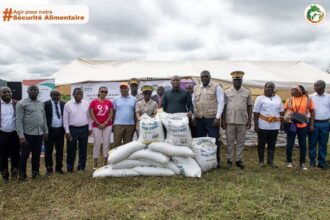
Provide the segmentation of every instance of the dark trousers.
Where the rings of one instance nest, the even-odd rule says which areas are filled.
[[[0,131],[0,170],[3,177],[3,178],[7,178],[9,177],[8,160],[10,156],[11,162],[11,171],[12,175],[17,175],[19,165],[20,149],[19,139],[17,135],[16,131],[10,132],[6,132]]]
[[[53,152],[54,146],[55,144],[56,154],[56,168],[55,166],[56,171],[60,171],[62,168],[63,155],[64,141],[64,129],[65,128],[62,127],[58,128],[49,128],[49,133],[47,142],[45,144],[45,163],[47,171],[53,171]]]
[[[264,156],[265,146],[267,143],[267,163],[269,164],[273,164],[275,148],[275,146],[278,134],[278,130],[267,130],[259,129],[258,134],[258,152],[259,162],[262,163],[264,162]]]
[[[217,159],[218,165],[220,162],[220,155],[219,136],[219,126],[213,126],[213,121],[214,123],[215,118],[196,118],[196,127],[197,137],[206,137],[206,136],[215,138],[216,139],[217,151]]]
[[[306,138],[308,134],[308,127],[304,127],[306,128],[297,128],[295,133],[294,131],[287,130],[287,145],[286,152],[287,162],[290,163],[292,162],[292,153],[293,147],[295,140],[296,135],[298,136],[298,140],[300,152],[300,164],[305,163],[306,157]]]
[[[197,130],[196,126],[193,126],[192,121],[192,120],[193,119],[189,118],[189,125],[191,132],[192,139],[193,138],[199,137],[197,135]]]
[[[73,172],[75,162],[77,147],[78,144],[79,152],[79,158],[77,170],[84,170],[86,165],[87,155],[88,134],[88,125],[85,126],[79,127],[69,126],[70,133],[72,137],[72,140],[67,142],[67,171],[69,172]]]
[[[25,138],[26,138],[28,144],[24,146],[21,147],[21,154],[19,167],[21,174],[21,175],[26,176],[26,169],[27,161],[31,152],[32,152],[32,173],[39,173],[40,161],[40,155],[42,146],[43,136],[44,135],[29,135],[25,134]]]
[[[329,125],[330,127],[329,121],[325,121],[321,122],[316,121],[314,125],[314,130],[313,132],[309,134],[309,151],[310,165],[315,166],[316,164],[316,160],[315,162],[317,151],[317,144],[318,146],[318,165],[322,167],[326,165],[327,146],[329,135]]]

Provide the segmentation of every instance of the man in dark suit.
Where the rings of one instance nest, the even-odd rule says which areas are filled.
[[[65,131],[63,125],[63,116],[64,102],[60,100],[61,96],[59,91],[53,89],[50,93],[51,99],[44,103],[47,123],[49,130],[49,134],[48,139],[45,144],[45,163],[47,171],[46,175],[48,176],[52,174],[53,170],[53,153],[54,145],[55,143],[56,155],[56,165],[55,169],[58,174],[63,174],[62,167],[63,156],[64,138]]]
[[[196,138],[198,137],[197,134],[197,128],[194,124],[193,126],[192,118],[189,118],[189,125],[191,132],[192,138]],[[192,84],[187,84],[185,88],[185,89],[189,94],[192,98],[194,90],[194,85]]]
[[[164,86],[159,86],[157,89],[157,94],[154,95],[150,98],[153,100],[158,103],[158,108],[161,108],[162,106],[162,100],[165,90]]]

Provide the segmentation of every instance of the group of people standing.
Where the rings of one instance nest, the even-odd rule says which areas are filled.
[[[39,176],[41,146],[45,143],[45,157],[46,175],[50,176],[53,172],[53,151],[55,145],[56,155],[55,173],[63,174],[63,158],[64,136],[67,140],[67,155],[66,159],[67,171],[73,173],[77,149],[79,149],[79,158],[77,170],[84,171],[86,166],[88,138],[92,133],[94,138],[93,155],[93,166],[95,170],[99,166],[101,144],[103,145],[102,160],[106,165],[109,150],[111,133],[113,133],[113,148],[132,141],[134,134],[139,135],[139,118],[144,114],[154,117],[160,110],[169,113],[186,113],[189,118],[193,137],[203,137],[207,136],[216,138],[218,167],[220,167],[220,127],[225,130],[227,143],[226,150],[227,167],[231,168],[234,162],[240,169],[244,169],[243,156],[244,143],[246,132],[252,125],[252,113],[254,118],[254,129],[258,136],[258,148],[259,166],[265,166],[264,154],[267,143],[267,164],[275,169],[274,158],[275,146],[279,130],[285,130],[287,134],[286,161],[289,168],[293,168],[292,157],[292,151],[296,136],[298,136],[300,155],[299,163],[302,170],[306,170],[307,135],[309,139],[309,151],[310,167],[326,168],[327,143],[329,135],[330,103],[330,96],[325,91],[326,83],[321,80],[315,82],[314,87],[315,93],[309,96],[302,85],[296,85],[291,90],[291,95],[283,105],[281,98],[276,93],[275,83],[269,82],[265,84],[263,95],[257,97],[253,105],[251,91],[242,86],[244,71],[232,71],[233,86],[224,90],[221,85],[212,81],[210,72],[205,70],[200,73],[200,85],[187,85],[186,89],[180,89],[181,78],[174,75],[171,79],[172,88],[166,91],[163,86],[158,86],[156,94],[152,96],[153,87],[149,85],[144,85],[139,94],[139,80],[134,78],[127,83],[123,82],[119,84],[120,95],[113,100],[107,99],[108,88],[104,86],[99,87],[98,97],[89,103],[83,99],[83,88],[77,88],[73,89],[73,99],[66,103],[62,102],[60,91],[52,90],[50,94],[51,99],[43,103],[38,99],[39,89],[36,85],[30,85],[27,91],[29,97],[18,102],[12,99],[10,87],[1,87],[0,124],[0,162],[1,174],[4,180],[8,181],[10,175],[23,181],[27,179],[26,170],[27,160],[32,152],[32,179]],[[9,174],[8,163],[11,158],[11,169]]]
[[[302,170],[307,170],[306,162],[307,146],[307,136],[308,138],[309,160],[311,169],[317,167],[325,170],[327,166],[326,162],[327,146],[329,136],[330,102],[330,98],[329,94],[325,92],[326,85],[323,80],[319,80],[314,83],[314,93],[309,96],[303,85],[297,85],[291,88],[291,96],[285,102],[284,107],[279,96],[275,95],[275,84],[270,82],[265,84],[264,95],[257,97],[254,106],[254,118],[255,130],[258,134],[258,153],[260,166],[264,166],[264,153],[266,143],[267,145],[267,162],[270,166],[277,167],[273,162],[274,158],[274,153],[276,141],[279,130],[284,130],[287,135],[286,158],[288,169],[293,167],[292,155],[293,147],[295,143],[296,135],[298,138],[298,142],[300,154],[299,161],[299,165]],[[318,157],[316,163],[316,157],[317,153]],[[318,153],[316,152],[318,146]]]

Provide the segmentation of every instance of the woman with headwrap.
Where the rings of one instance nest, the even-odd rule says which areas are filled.
[[[306,156],[306,138],[310,130],[311,133],[314,129],[314,118],[315,118],[313,101],[308,97],[308,93],[302,85],[295,85],[291,90],[291,97],[286,100],[284,107],[286,111],[287,119],[286,127],[287,137],[287,144],[286,153],[287,165],[288,169],[293,167],[292,162],[292,151],[295,140],[296,135],[298,136],[298,140],[300,152],[300,168],[303,170],[308,170],[305,164]],[[310,125],[308,128],[307,121],[307,115],[310,111]]]
[[[272,82],[267,82],[264,87],[264,95],[258,96],[255,102],[253,111],[254,113],[254,128],[258,135],[258,148],[259,166],[262,167],[264,166],[264,156],[265,146],[267,143],[267,164],[274,168],[278,167],[273,163],[274,159],[274,154],[277,137],[283,121],[284,110],[282,102],[280,97],[275,94],[275,84]]]

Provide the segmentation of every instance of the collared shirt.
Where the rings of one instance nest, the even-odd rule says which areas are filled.
[[[158,106],[158,108],[162,108],[162,100],[164,95],[160,96],[157,94],[155,95],[154,95],[150,98],[153,100],[156,102],[157,102]]]
[[[113,102],[113,107],[115,111],[115,114],[114,125],[134,125],[135,123],[135,111],[136,99],[134,96],[130,96],[130,95],[125,97],[123,96],[116,97]]]
[[[16,123],[17,133],[20,138],[24,138],[24,134],[31,135],[42,135],[49,132],[48,131],[48,130],[46,118],[44,107],[44,103],[38,100],[33,100],[29,98],[27,98],[18,102],[16,106]]]
[[[191,96],[188,92],[182,89],[181,89],[176,90],[172,89],[164,93],[162,103],[163,111],[169,113],[180,113],[193,112],[193,106]]]
[[[216,87],[216,93],[217,105],[217,109],[216,118],[219,119],[220,119],[221,115],[223,111],[224,105],[224,92],[222,88],[218,85]],[[205,93],[207,89],[211,87],[212,82],[211,82],[206,86],[208,87],[204,87],[202,83],[200,86],[200,88],[202,88],[203,93]],[[195,110],[195,102],[194,95],[192,95],[192,102]]]
[[[144,99],[144,96],[141,94],[137,93],[136,96],[130,95],[136,98],[136,101],[139,101]]]
[[[57,104],[52,100],[51,99],[52,107],[52,120],[51,127],[55,128],[59,128],[63,126],[62,114],[61,113],[60,103],[58,100]],[[56,113],[56,106],[54,105],[57,105],[58,112],[59,112],[60,117],[59,119]]]
[[[8,103],[7,103],[2,100],[1,101],[1,121],[0,130],[4,132],[12,132],[16,130],[16,118],[14,109],[12,101],[11,101]]]
[[[63,119],[63,123],[64,127],[66,133],[70,133],[69,126],[73,126],[78,127],[89,125],[89,130],[92,130],[92,125],[89,113],[89,103],[84,100],[80,100],[82,101],[78,103],[73,99],[72,99],[64,105]]]
[[[142,100],[137,102],[136,105],[135,111],[141,114],[142,116],[145,112],[148,116],[152,116],[155,112],[157,112],[158,105],[155,101],[150,99],[149,102],[146,103],[144,99]]]
[[[242,87],[238,90],[237,90],[233,87],[230,88],[225,90],[225,95],[226,113],[225,117],[226,119],[226,123],[239,124],[246,124],[248,120],[247,106],[252,104],[252,98],[250,90],[246,89],[247,88]]]
[[[330,96],[327,92],[322,95],[321,96],[316,93],[314,93],[310,95],[310,97],[313,101],[314,102],[315,120],[326,120],[330,119]]]
[[[272,97],[271,98],[263,95],[259,96],[258,96],[255,102],[253,112],[262,114],[264,116],[268,117],[272,116],[278,118],[280,117],[280,112],[284,112],[284,110],[282,102],[280,97],[276,95]],[[279,130],[280,128],[280,121],[270,122],[268,122],[260,118],[258,120],[258,124],[260,129],[269,130]]]
[[[161,108],[162,106],[162,102],[163,96],[159,96],[158,94],[158,108]]]

